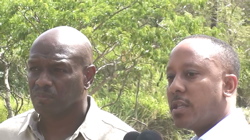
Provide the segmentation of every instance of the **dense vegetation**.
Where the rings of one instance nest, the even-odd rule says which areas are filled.
[[[238,105],[246,109],[246,114],[250,114],[247,108],[250,103],[249,87],[250,81],[250,50],[250,0],[135,0],[53,0],[0,0],[0,65],[0,123],[7,118],[20,113],[33,107],[29,101],[26,74],[26,62],[28,55],[29,48],[36,37],[46,30],[57,26],[66,25],[74,27],[81,31],[90,39],[93,45],[95,59],[94,63],[98,69],[95,81],[89,92],[103,109],[112,112],[138,130],[151,129],[157,130],[163,134],[165,139],[178,140],[187,139],[193,134],[186,130],[181,130],[174,128],[168,109],[166,98],[166,88],[167,82],[165,76],[165,67],[168,60],[168,55],[170,51],[182,38],[192,34],[205,34],[217,37],[229,43],[238,51],[242,64],[240,84],[238,91]]]

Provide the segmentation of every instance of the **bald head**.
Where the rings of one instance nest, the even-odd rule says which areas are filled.
[[[79,31],[74,28],[66,26],[59,26],[46,31],[39,36],[34,42],[30,51],[30,57],[32,57],[32,55],[36,55],[37,53],[42,54],[44,54],[44,57],[51,57],[55,58],[56,57],[60,58],[77,57],[83,61],[84,65],[88,65],[92,64],[92,49],[91,44],[87,37]]]

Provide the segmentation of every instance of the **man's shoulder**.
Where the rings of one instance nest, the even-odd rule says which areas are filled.
[[[98,121],[94,123],[100,125],[102,125],[105,129],[109,129],[109,128],[115,131],[120,131],[124,133],[124,132],[133,131],[134,129],[122,120],[113,114],[104,110],[99,108],[96,103],[94,99],[90,96],[88,98],[90,99],[91,103],[91,105],[89,111],[87,115],[87,120],[91,121]],[[97,123],[98,122],[100,123]]]
[[[35,139],[31,137],[30,133],[24,133],[27,128],[29,124],[29,122],[32,116],[35,112],[32,108],[32,110],[30,110],[15,116],[6,120],[0,124],[0,138],[3,138],[7,140],[14,140],[12,139],[19,140],[27,140],[27,139],[31,140]]]
[[[107,140],[111,139],[122,140],[127,132],[134,131],[136,131],[134,129],[122,120],[113,114],[99,108],[94,100],[94,99],[89,96],[90,106],[84,122],[80,127],[80,129],[79,129],[81,133],[90,139],[98,139]],[[97,131],[98,128],[98,133]]]
[[[227,116],[219,122],[202,136],[201,139],[223,139],[227,140],[244,139],[250,139],[250,127],[243,113],[240,109],[236,109],[231,114]]]
[[[125,122],[119,118],[115,115],[106,111],[102,110],[101,109],[102,121],[108,125],[112,126],[112,127],[120,130],[126,132],[133,131],[134,129]]]
[[[122,140],[126,134],[127,133],[131,131],[135,131],[134,129],[119,118],[111,113],[108,112],[103,110],[99,110],[95,115],[96,115],[94,119],[93,117],[91,123],[88,123],[88,127],[87,131],[84,132],[87,136],[88,137],[92,139],[99,139],[106,140],[113,139]],[[99,133],[97,135],[96,130],[98,128]]]
[[[1,123],[0,124],[0,129],[1,131],[5,129],[7,130],[8,129],[16,129],[20,127],[18,126],[21,126],[24,122],[28,120],[30,115],[35,111],[33,109],[25,112],[12,117],[6,120]]]

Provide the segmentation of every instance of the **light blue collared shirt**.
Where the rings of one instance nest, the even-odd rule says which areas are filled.
[[[196,136],[191,139],[192,140],[250,140],[250,126],[247,121],[242,110],[238,108],[238,109],[233,110],[232,113],[227,116],[219,122],[213,127],[199,138]]]

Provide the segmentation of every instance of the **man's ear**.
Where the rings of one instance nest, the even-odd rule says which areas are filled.
[[[93,65],[91,65],[84,69],[84,74],[86,79],[83,81],[85,81],[84,86],[85,89],[88,89],[91,85],[94,79],[95,73],[96,73],[96,69],[95,65],[91,64]]]
[[[232,96],[233,94],[237,94],[236,93],[235,91],[237,90],[238,83],[238,79],[236,75],[232,74],[226,74],[225,76],[224,83],[225,81],[224,91],[223,95],[227,97]]]

